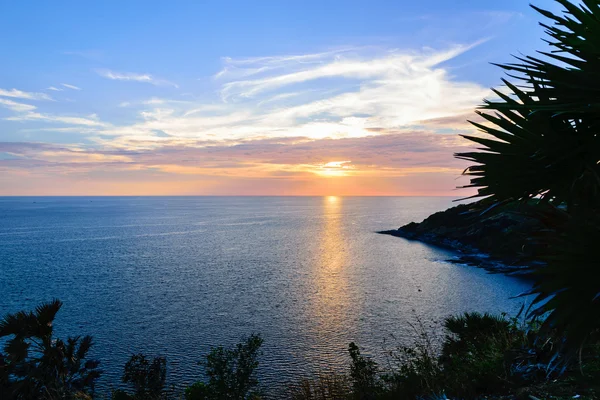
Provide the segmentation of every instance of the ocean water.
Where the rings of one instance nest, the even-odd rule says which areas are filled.
[[[192,382],[202,375],[197,363],[211,346],[232,344],[251,333],[259,333],[265,338],[259,378],[268,386],[303,375],[345,369],[348,363],[347,346],[353,340],[379,361],[384,360],[385,351],[399,344],[410,344],[415,337],[414,325],[418,319],[435,335],[440,334],[438,323],[446,316],[466,311],[516,312],[524,299],[510,299],[530,288],[528,282],[445,261],[453,254],[416,242],[374,233],[419,220],[452,205],[451,198],[382,197],[44,197],[30,198],[0,197],[0,310],[2,314],[35,307],[38,303],[58,297],[65,303],[55,323],[57,336],[90,334],[96,339],[92,355],[101,360],[105,374],[100,385],[117,384],[125,362],[133,352],[167,356],[170,382]]]

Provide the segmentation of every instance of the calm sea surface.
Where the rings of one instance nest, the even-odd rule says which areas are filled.
[[[9,198],[0,198],[0,313],[32,308],[39,303],[56,297],[65,302],[55,324],[58,336],[91,334],[95,339],[94,355],[101,360],[105,375],[102,382],[117,382],[127,357],[134,352],[167,356],[171,381],[191,382],[201,374],[197,362],[213,345],[232,344],[252,332],[260,332],[265,339],[260,374],[264,383],[274,383],[303,374],[342,369],[348,364],[347,345],[353,340],[380,360],[386,347],[410,343],[415,333],[411,327],[418,315],[426,326],[451,314],[466,311],[515,312],[524,300],[508,299],[528,289],[528,283],[510,277],[489,274],[480,269],[446,262],[453,254],[415,242],[374,233],[422,219],[451,205],[450,198],[272,197],[149,197]]]

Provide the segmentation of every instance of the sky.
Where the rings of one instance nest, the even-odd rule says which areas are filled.
[[[465,197],[473,192],[456,188],[469,182],[460,174],[467,165],[451,156],[471,146],[458,135],[475,132],[466,121],[474,118],[473,110],[501,83],[502,71],[489,63],[511,62],[511,54],[530,54],[544,48],[539,15],[522,0],[482,1],[453,0],[335,1],[182,1],[0,1],[0,191],[0,195],[422,195]],[[561,10],[553,0],[538,0],[533,3],[554,12]]]

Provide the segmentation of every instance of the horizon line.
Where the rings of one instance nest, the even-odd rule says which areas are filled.
[[[241,195],[210,195],[208,194],[204,195],[200,194],[196,195],[20,195],[0,195],[0,198],[9,198],[24,197],[28,198],[51,197],[70,197],[74,198],[93,197],[169,197],[443,197],[454,198],[457,196],[445,195],[247,195],[249,194]]]

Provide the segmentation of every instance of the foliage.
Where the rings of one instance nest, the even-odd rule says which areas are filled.
[[[331,372],[326,374],[322,374],[313,379],[303,378],[288,387],[286,394],[280,397],[292,400],[340,400],[352,398],[352,388],[348,378],[344,375]]]
[[[390,352],[391,360],[395,360],[396,368],[383,375],[383,380],[387,383],[390,393],[396,396],[402,396],[406,398],[417,398],[424,394],[442,393],[445,383],[442,379],[441,371],[437,357],[437,352],[434,350],[430,335],[426,330],[422,321],[417,316],[417,324],[408,323],[415,334],[415,342],[410,346],[402,346]]]
[[[544,245],[540,257],[545,262],[545,266],[531,269],[530,276],[536,281],[531,293],[536,294],[533,303],[537,306],[531,314],[543,321],[541,331],[547,334],[557,332],[559,337],[555,340],[557,347],[567,357],[562,361],[568,361],[581,352],[586,344],[597,342],[600,325],[600,287],[598,283],[598,263],[594,248],[600,241],[600,215],[588,215],[586,219],[556,210],[539,214],[552,230],[539,233],[533,240]],[[563,363],[554,363],[557,367]]]
[[[381,385],[378,379],[379,368],[376,362],[362,355],[361,354],[358,346],[353,341],[349,345],[349,353],[351,358],[350,373],[350,377],[352,384],[354,398],[362,400],[374,399],[381,391]]]
[[[558,380],[548,382],[546,365],[552,356],[552,343],[539,335],[539,322],[530,320],[519,322],[518,316],[509,320],[505,315],[496,316],[476,313],[466,313],[462,315],[447,318],[444,323],[445,335],[439,352],[435,351],[428,333],[421,326],[420,341],[410,347],[400,347],[393,355],[398,362],[397,366],[383,375],[384,390],[377,399],[390,399],[401,398],[412,399],[447,398],[468,399],[491,398],[514,398],[506,395],[526,392],[534,396],[542,394],[547,398],[554,393],[593,391],[591,383],[600,379],[600,373],[594,369],[600,354],[599,349],[591,349],[585,363],[586,377],[582,380],[579,371],[569,370]]]
[[[590,348],[584,364],[585,377],[576,370],[570,370],[559,379],[547,380],[545,365],[552,354],[548,349],[548,342],[540,341],[537,321],[526,320],[520,321],[518,317],[509,319],[504,315],[497,316],[477,313],[468,313],[447,318],[443,327],[446,333],[441,339],[439,349],[432,341],[431,332],[427,332],[422,323],[412,327],[418,331],[416,344],[400,347],[391,353],[393,362],[385,369],[360,354],[356,345],[350,345],[351,362],[347,379],[333,374],[319,376],[313,379],[302,379],[285,398],[291,398],[295,400],[356,399],[484,399],[545,398],[552,398],[556,394],[570,398],[578,392],[585,398],[594,398],[600,379],[600,348]]]
[[[257,395],[254,391],[258,384],[255,373],[259,364],[258,358],[263,340],[259,335],[252,334],[244,341],[231,348],[225,348],[221,346],[211,349],[210,353],[206,356],[206,360],[198,363],[204,367],[208,379],[207,383],[196,383],[186,390],[186,400],[210,399],[237,400],[249,399]]]
[[[537,244],[547,251],[541,257],[545,265],[535,265],[529,270],[536,283],[531,293],[537,295],[531,317],[547,317],[543,328],[546,333],[552,331],[558,335],[556,360],[569,361],[574,357],[561,358],[565,353],[570,357],[598,332],[600,325],[600,288],[597,278],[597,264],[594,245],[600,237],[600,58],[600,3],[596,0],[583,0],[577,4],[566,0],[556,0],[566,10],[562,16],[534,7],[537,11],[549,20],[551,24],[542,24],[550,38],[548,42],[553,52],[541,52],[539,57],[525,56],[517,58],[517,63],[500,65],[516,82],[504,81],[511,95],[494,90],[500,100],[486,102],[479,114],[488,124],[473,123],[488,137],[464,136],[481,147],[476,151],[458,153],[455,157],[476,163],[463,172],[472,178],[468,187],[478,188],[477,196],[500,202],[538,197],[542,202],[557,206],[566,205],[566,214],[557,209],[545,213],[544,220],[553,227],[552,234],[536,238]]]
[[[446,377],[448,393],[453,393],[472,398],[487,392],[510,392],[510,382],[517,378],[513,374],[513,367],[518,355],[518,351],[526,345],[527,338],[525,332],[502,316],[494,316],[489,314],[467,313],[460,316],[447,318],[444,325],[448,333],[444,342],[440,358],[440,366],[443,370]]]
[[[124,367],[124,372],[122,376],[122,382],[131,385],[134,390],[133,399],[160,399],[165,387],[166,375],[166,359],[163,357],[155,357],[150,361],[144,354],[139,353],[131,356]]]
[[[444,324],[446,333],[439,347],[435,346],[422,324],[414,326],[418,339],[413,346],[399,348],[395,354],[396,365],[383,368],[362,353],[355,343],[349,345],[350,364],[347,375],[332,373],[309,379],[302,379],[288,387],[284,395],[274,397],[297,400],[354,399],[437,399],[456,398],[513,398],[504,396],[518,394],[527,397],[550,398],[557,395],[567,399],[578,393],[584,398],[594,398],[600,389],[600,344],[588,344],[582,354],[581,371],[570,369],[558,379],[548,381],[545,366],[552,353],[553,342],[540,335],[539,329],[545,326],[536,321],[518,322],[517,318],[474,313],[447,318]],[[61,302],[43,304],[31,313],[23,312],[8,316],[0,323],[0,333],[9,339],[0,358],[1,399],[92,399],[93,383],[98,377],[97,362],[83,362],[90,341],[71,339],[64,342],[52,338],[52,322]],[[252,335],[232,348],[214,347],[203,362],[208,382],[197,382],[185,390],[186,400],[258,399],[256,371],[262,339],[257,335]],[[163,357],[148,358],[140,353],[132,356],[124,368],[123,381],[135,389],[132,394],[119,390],[112,393],[112,400],[123,400],[180,398],[181,394],[165,391],[166,363]]]
[[[543,200],[569,204],[570,207],[600,207],[600,199],[600,139],[597,135],[600,122],[600,7],[596,0],[584,0],[582,5],[575,5],[567,0],[556,0],[568,11],[564,17],[533,7],[553,22],[553,26],[542,24],[551,38],[548,42],[554,51],[541,53],[546,59],[528,56],[516,58],[521,63],[500,65],[518,84],[503,80],[514,98],[498,90],[493,91],[500,99],[496,101],[487,100],[478,113],[489,125],[471,122],[491,138],[464,136],[468,139],[482,146],[481,151],[459,153],[455,156],[477,164],[466,169],[465,174],[472,177],[470,185],[479,189],[478,196],[491,198],[501,201],[509,199],[519,200],[540,196]]]
[[[135,399],[134,396],[131,395],[125,391],[120,389],[115,391],[114,391],[111,396],[111,399],[114,400],[131,400]]]
[[[63,304],[57,299],[40,305],[32,312],[23,311],[6,315],[0,322],[0,338],[5,338],[4,354],[0,354],[0,393],[3,399],[87,399],[94,391],[94,384],[101,374],[98,361],[86,359],[92,344],[91,336],[79,337],[70,337],[65,341],[53,337],[53,320]]]

